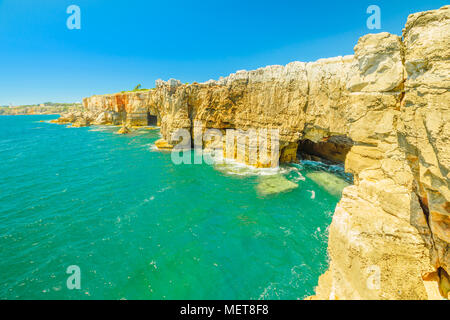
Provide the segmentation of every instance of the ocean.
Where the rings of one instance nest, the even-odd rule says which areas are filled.
[[[74,128],[43,122],[59,116],[0,116],[0,299],[302,299],[313,294],[319,278],[328,268],[327,246],[328,228],[342,188],[350,181],[340,167],[311,162],[283,165],[278,169],[254,169],[231,162],[226,165],[174,165],[169,153],[155,150],[154,143],[160,136],[158,130],[141,129],[129,135],[115,135],[118,128],[102,126]],[[274,193],[270,188],[271,179],[298,185],[289,192]],[[79,268],[79,289],[67,285],[69,265]]]

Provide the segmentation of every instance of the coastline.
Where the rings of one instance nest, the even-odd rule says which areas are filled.
[[[331,227],[328,249],[331,261],[329,270],[321,277],[314,299],[435,299],[447,295],[450,269],[450,206],[448,149],[449,83],[442,75],[449,67],[450,5],[436,10],[409,15],[402,37],[386,33],[366,35],[359,40],[353,56],[322,59],[312,63],[294,62],[284,66],[271,66],[251,71],[239,71],[219,80],[186,85],[177,80],[157,81],[155,90],[96,96],[83,99],[85,112],[77,114],[63,114],[56,122],[78,126],[120,124],[127,128],[144,124],[152,117],[161,127],[162,138],[159,143],[165,150],[176,144],[171,134],[179,129],[192,130],[195,121],[201,123],[201,130],[237,128],[242,129],[275,127],[280,129],[280,162],[296,162],[299,144],[307,140],[326,158],[339,151],[345,160],[345,170],[355,176],[354,185],[347,187],[335,211]],[[380,275],[379,282],[369,285],[374,272]],[[234,159],[244,163],[246,159]]]

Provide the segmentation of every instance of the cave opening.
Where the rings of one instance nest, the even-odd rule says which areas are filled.
[[[332,136],[334,137],[327,138],[322,141],[318,142],[314,142],[308,139],[304,139],[299,141],[298,145],[297,154],[298,159],[303,160],[308,160],[321,162],[329,164],[335,164],[344,165],[345,161],[347,155],[354,143],[351,139],[345,136]]]
[[[150,126],[157,126],[158,121],[157,120],[157,116],[149,114],[151,113],[149,112],[147,112],[147,125]]]
[[[354,177],[352,173],[346,171],[345,166],[346,158],[355,142],[346,136],[332,136],[317,142],[307,139],[300,140],[298,143],[297,154],[297,159],[302,161],[302,166],[311,171],[313,171],[305,174],[317,184],[330,193],[340,199],[342,195],[343,189],[350,185],[354,185]]]

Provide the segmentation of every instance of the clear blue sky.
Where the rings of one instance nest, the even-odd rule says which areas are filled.
[[[409,13],[440,8],[446,1],[429,0],[377,1],[373,0],[335,1],[318,0],[314,1],[288,1],[282,0],[264,1],[230,0],[226,1],[214,0],[203,1],[177,0],[141,1],[85,0],[0,0],[0,105],[41,103],[46,101],[63,102],[81,101],[82,97],[131,89],[140,82],[144,88],[152,88],[156,79],[176,78],[183,82],[204,81],[218,78],[241,69],[249,70],[272,64],[286,64],[292,61],[312,61],[320,58],[351,54],[359,37],[367,33],[386,31],[400,35]],[[367,30],[366,21],[369,16],[366,12],[367,7],[373,3],[381,7],[382,30]],[[66,26],[67,15],[66,10],[71,3],[81,7],[81,30],[69,30]]]

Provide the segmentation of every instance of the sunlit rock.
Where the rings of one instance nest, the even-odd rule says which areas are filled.
[[[316,290],[318,299],[429,299],[422,275],[442,269],[450,274],[450,193],[449,189],[450,151],[449,145],[450,123],[450,5],[441,9],[409,15],[402,37],[385,33],[366,35],[359,40],[353,56],[338,57],[309,62],[293,62],[283,66],[275,65],[249,71],[242,70],[213,82],[182,84],[178,80],[157,81],[155,89],[142,92],[131,92],[89,97],[82,101],[87,115],[67,115],[61,117],[61,122],[73,122],[81,116],[91,121],[93,116],[106,111],[111,113],[113,125],[126,122],[130,114],[153,115],[160,124],[162,139],[156,142],[158,149],[171,149],[175,144],[171,137],[179,128],[193,133],[194,123],[201,123],[202,130],[216,129],[225,134],[226,130],[276,129],[279,133],[279,150],[268,148],[271,154],[279,153],[281,162],[295,161],[298,142],[306,139],[316,143],[327,141],[338,136],[352,141],[349,152],[338,152],[339,160],[345,160],[345,170],[354,175],[354,185],[345,189],[334,214],[330,228],[328,249],[330,257],[330,268]],[[292,190],[294,185],[282,177],[262,177],[257,189],[262,195]],[[345,185],[345,181],[336,181],[334,176],[319,173],[309,177],[337,196]],[[369,288],[367,284],[368,270],[380,270],[380,289]],[[244,164],[250,158],[231,151],[228,156]],[[251,149],[248,141],[237,142],[236,150]],[[329,155],[323,144],[314,151],[325,156]]]
[[[155,146],[159,149],[164,150],[169,150],[173,149],[174,146],[170,144],[166,141],[164,139],[160,139],[155,142]]]

